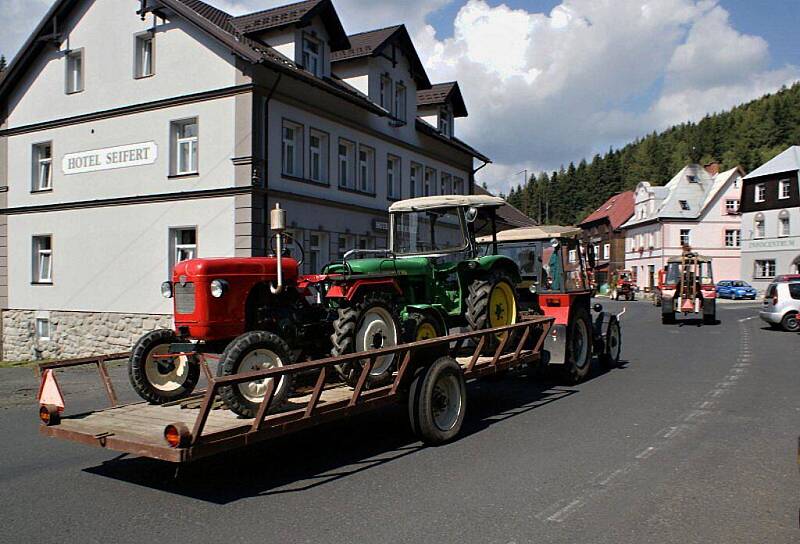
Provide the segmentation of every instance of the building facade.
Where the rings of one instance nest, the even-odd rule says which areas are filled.
[[[798,187],[798,174],[800,170],[800,146],[792,146],[744,177],[742,193],[742,244],[741,277],[762,291],[776,275],[800,273],[800,191]]]
[[[255,256],[269,253],[267,209],[279,201],[287,211],[296,246],[303,246],[304,272],[315,271],[349,249],[382,247],[387,243],[387,207],[392,201],[414,195],[473,192],[475,160],[489,160],[454,136],[451,123],[446,134],[419,117],[417,93],[433,90],[403,26],[373,42],[368,54],[355,53],[330,0],[313,0],[235,18],[198,0],[58,0],[6,71],[0,86],[0,303],[2,310],[2,358],[11,360],[74,356],[129,349],[143,331],[170,325],[171,305],[157,291],[176,261],[197,256]],[[459,96],[450,93],[434,106],[441,111],[457,111]]]
[[[633,272],[639,289],[650,291],[657,285],[659,269],[663,268],[670,257],[680,256],[685,246],[711,259],[715,280],[738,278],[740,265],[741,221],[739,213],[741,182],[744,173],[739,167],[720,173],[717,162],[704,166],[695,164],[686,166],[663,187],[653,186],[648,182],[640,182],[634,192],[634,215],[621,227],[625,233],[625,267]]]
[[[619,228],[632,217],[634,212],[634,191],[626,191],[612,196],[596,210],[589,215],[578,225],[582,231],[581,239],[585,247],[592,246],[594,250],[596,265],[593,270],[595,283],[600,289],[607,284],[615,271],[625,268],[625,233]]]

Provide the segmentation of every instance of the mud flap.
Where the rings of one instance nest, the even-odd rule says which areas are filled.
[[[551,365],[564,365],[566,361],[567,329],[567,325],[554,325],[545,339],[542,356],[542,362]]]

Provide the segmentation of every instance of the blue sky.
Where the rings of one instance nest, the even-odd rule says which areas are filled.
[[[705,114],[724,110],[800,80],[800,0],[504,0],[332,0],[347,31],[352,33],[405,22],[432,81],[459,81],[471,115],[456,122],[457,135],[492,158],[494,164],[480,171],[479,179],[497,191],[505,191],[520,180],[513,175],[522,170],[551,170],[680,122],[701,119]],[[17,23],[0,28],[0,52],[10,58],[54,0],[0,0],[0,13]],[[284,4],[288,0],[205,0],[236,15]],[[137,0],[113,0],[132,10],[139,6]]]

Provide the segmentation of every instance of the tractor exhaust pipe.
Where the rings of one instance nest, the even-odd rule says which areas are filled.
[[[270,291],[273,295],[277,295],[284,291],[282,260],[283,254],[283,234],[286,229],[286,211],[281,208],[279,203],[276,203],[275,208],[270,211],[270,229],[276,233],[276,248],[277,258],[276,267],[277,281],[275,285],[270,285]]]

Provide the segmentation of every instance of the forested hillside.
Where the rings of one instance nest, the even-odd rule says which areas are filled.
[[[677,125],[659,133],[653,133],[618,150],[611,149],[603,155],[596,155],[588,162],[584,159],[577,165],[572,163],[556,172],[549,173],[544,172],[530,178],[526,186],[513,188],[507,200],[534,219],[549,223],[572,224],[580,221],[616,192],[634,188],[639,181],[648,181],[660,185],[667,183],[686,163],[720,161],[724,170],[739,165],[749,172],[773,157],[790,145],[800,145],[800,82],[778,92],[736,107],[729,111],[707,116],[700,121]]]

